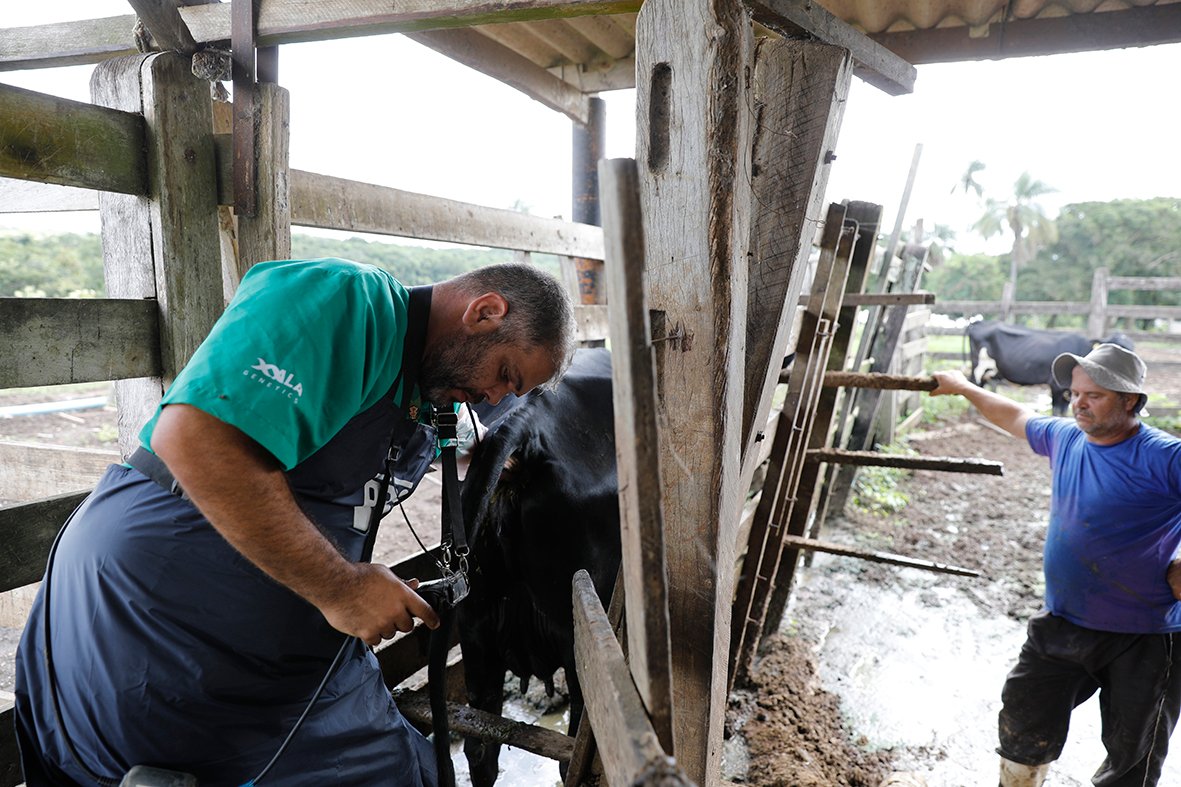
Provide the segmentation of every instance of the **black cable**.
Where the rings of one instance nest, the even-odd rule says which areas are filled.
[[[292,728],[271,759],[257,776],[245,783],[242,787],[251,787],[261,781],[284,752],[299,729],[325,688],[327,683],[339,665],[348,646],[358,638],[352,636],[346,636],[323,678]]]

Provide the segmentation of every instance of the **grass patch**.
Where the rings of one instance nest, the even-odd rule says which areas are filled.
[[[909,503],[909,498],[899,487],[901,481],[909,474],[908,470],[886,467],[860,467],[853,483],[852,505],[858,510],[880,516],[885,516],[897,513],[905,508]],[[879,446],[877,450],[881,453],[900,455],[916,455],[915,451],[903,443],[895,443],[887,445]]]

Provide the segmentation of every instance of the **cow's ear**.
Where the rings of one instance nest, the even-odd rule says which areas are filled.
[[[508,304],[504,297],[498,293],[490,292],[479,296],[470,301],[464,312],[462,319],[464,326],[472,333],[480,334],[492,332],[499,328],[508,310]]]

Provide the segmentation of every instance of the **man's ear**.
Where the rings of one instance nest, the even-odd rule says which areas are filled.
[[[508,304],[504,297],[495,292],[488,292],[473,299],[467,306],[462,317],[462,322],[469,332],[475,334],[488,333],[498,329],[508,311]]]

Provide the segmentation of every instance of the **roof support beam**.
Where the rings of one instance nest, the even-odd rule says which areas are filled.
[[[916,74],[914,67],[896,54],[827,11],[817,3],[800,0],[747,0],[756,21],[788,37],[797,37],[803,33],[827,43],[849,50],[855,63],[854,73],[867,82],[892,95],[912,93]]]
[[[392,12],[390,0],[338,0],[332,3],[309,3],[304,0],[261,0],[257,17],[257,46],[392,33],[402,33],[504,22],[540,20],[604,14],[634,13],[640,8],[640,0],[425,0],[402,0]],[[132,37],[134,15],[96,20],[0,30],[0,70],[9,70],[92,63],[120,54],[135,53]],[[179,13],[197,43],[220,41],[231,38],[231,15],[229,2],[181,7]]]
[[[196,51],[197,44],[181,17],[175,0],[127,0],[160,49],[178,51],[188,55]]]
[[[501,81],[548,107],[563,114],[581,125],[587,125],[590,116],[589,98],[580,91],[512,50],[472,29],[457,28],[408,33],[408,37],[454,60]]]
[[[986,36],[972,37],[968,28],[962,26],[913,31],[872,34],[872,39],[913,64],[991,59],[1134,47],[1181,42],[1181,2],[1163,5],[1136,7],[1120,10],[1046,18],[1023,19],[991,24]]]

